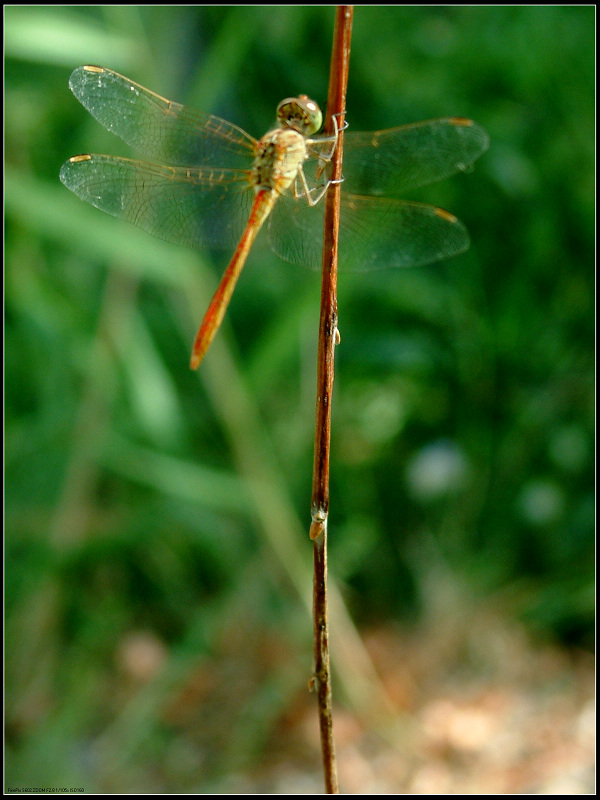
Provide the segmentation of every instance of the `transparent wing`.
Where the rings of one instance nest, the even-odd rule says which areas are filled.
[[[355,132],[349,131],[344,134],[343,191],[360,195],[386,195],[397,196],[404,191],[437,182],[458,172],[468,170],[474,162],[489,147],[489,137],[485,130],[471,120],[460,118],[449,118],[428,121],[375,132]]]
[[[392,199],[382,199],[354,196],[347,196],[343,199],[340,220],[340,258],[347,260],[350,269],[361,271],[391,267],[413,267],[422,266],[457,255],[469,248],[469,238],[466,228],[456,217],[441,209],[428,205]]]
[[[235,247],[247,223],[254,194],[250,191],[249,174],[241,170],[193,169],[165,166],[103,155],[74,156],[62,166],[60,176],[61,182],[83,200],[113,216],[134,224],[147,232],[167,241],[198,248],[207,245],[218,247]]]
[[[196,111],[162,97],[109,69],[91,66],[84,66],[76,69],[70,77],[69,84],[74,95],[81,103],[105,128],[119,137],[138,152],[151,158],[182,166],[213,166],[237,168],[247,168],[253,157],[256,140],[240,128],[215,116]]]
[[[342,193],[340,216],[339,263],[340,270],[365,271],[395,267],[417,267],[457,255],[469,248],[469,238],[466,228],[456,217],[441,209],[432,206],[395,199],[364,197]],[[283,196],[274,207],[269,225],[269,236],[272,249],[284,260],[319,269],[321,265],[324,202],[312,208],[305,204]]]

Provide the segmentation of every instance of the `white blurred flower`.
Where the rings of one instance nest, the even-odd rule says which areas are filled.
[[[530,482],[523,488],[518,501],[519,510],[527,522],[534,525],[545,525],[553,522],[562,514],[565,503],[564,493],[558,485],[548,480],[535,480]]]
[[[457,491],[464,487],[468,478],[469,470],[469,463],[463,451],[459,446],[448,440],[439,440],[424,447],[413,457],[407,468],[406,479],[411,492],[416,498],[422,501],[436,499]]]

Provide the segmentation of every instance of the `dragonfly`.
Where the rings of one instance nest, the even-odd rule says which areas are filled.
[[[67,160],[59,172],[62,183],[84,201],[159,238],[191,247],[236,248],[202,321],[193,346],[190,368],[198,368],[221,324],[238,279],[258,233],[266,222],[271,248],[282,260],[320,269],[324,202],[320,202],[328,188],[327,167],[336,146],[337,135],[318,135],[323,117],[318,105],[305,95],[283,100],[277,108],[277,126],[257,140],[241,128],[225,120],[168,100],[106,67],[82,66],[73,72],[68,83],[73,94],[98,122],[152,162],[97,154],[76,155]],[[421,122],[373,132],[345,132],[338,257],[344,268],[359,270],[420,266],[464,252],[470,244],[467,229],[453,214],[434,206],[405,200],[398,196],[408,190],[432,184],[461,171],[467,171],[490,144],[486,131],[472,120],[456,117]]]

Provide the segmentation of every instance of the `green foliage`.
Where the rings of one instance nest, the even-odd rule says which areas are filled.
[[[76,786],[105,792],[186,790],[199,767],[178,753],[159,777],[150,769],[178,726],[155,715],[229,631],[283,629],[293,654],[263,691],[273,716],[310,669],[310,617],[299,612],[310,587],[309,512],[319,277],[287,267],[260,247],[250,256],[224,327],[197,376],[187,371],[190,343],[218,278],[209,257],[165,244],[84,205],[59,184],[58,171],[65,158],[84,151],[131,155],[84,111],[67,90],[68,75],[80,63],[103,64],[174,100],[221,115],[258,136],[271,124],[278,100],[302,91],[325,103],[334,10],[323,7],[30,7],[6,7],[6,570],[9,784]],[[590,646],[594,603],[594,9],[590,7],[364,7],[356,8],[347,110],[352,128],[370,130],[436,117],[470,116],[488,129],[492,145],[473,171],[415,196],[455,212],[468,226],[473,244],[468,254],[432,268],[339,277],[340,344],[338,349],[331,466],[330,575],[346,583],[349,606],[360,621],[425,614],[433,603],[431,575],[441,570],[472,596],[494,598],[538,631]],[[127,672],[115,654],[135,631],[144,631],[170,653],[151,689],[122,707]],[[231,740],[253,742],[268,715],[248,710]]]

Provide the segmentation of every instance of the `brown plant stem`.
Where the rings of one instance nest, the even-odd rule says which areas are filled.
[[[342,170],[343,132],[353,12],[353,6],[339,6],[336,11],[327,106],[326,134],[335,133],[334,115],[340,132],[331,165],[330,185],[326,196],[318,359],[315,445],[311,507],[310,537],[313,541],[314,580],[313,585],[314,669],[312,684],[317,693],[319,721],[326,793],[339,793],[333,736],[332,707],[327,608],[327,520],[329,505],[329,478],[331,407],[334,373],[334,350],[339,337],[337,325],[337,269],[340,196]]]

